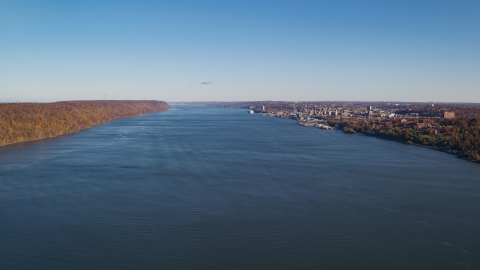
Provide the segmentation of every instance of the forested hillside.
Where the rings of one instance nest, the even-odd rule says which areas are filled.
[[[337,126],[347,133],[361,133],[378,137],[397,140],[412,144],[427,146],[431,148],[454,154],[471,161],[480,162],[480,118],[476,117],[465,117],[456,119],[428,119],[429,124],[425,124],[426,119],[404,119],[404,123],[399,119],[382,122],[375,122],[368,119],[351,119],[345,120],[329,119],[328,122],[331,126]]]
[[[45,103],[14,103],[0,104],[0,146],[14,143],[53,137],[72,133],[116,119],[123,118],[133,117],[149,113],[165,111],[170,108],[168,104],[162,101],[63,101],[65,102]]]

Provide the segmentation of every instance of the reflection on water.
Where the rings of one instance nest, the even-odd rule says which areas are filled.
[[[480,215],[477,210],[480,202],[479,165],[460,160],[448,154],[380,139],[298,126],[293,121],[248,114],[241,110],[206,107],[173,107],[170,111],[136,118],[119,120],[74,134],[53,139],[18,144],[0,148],[0,269],[264,269],[475,269],[480,267],[479,251]]]

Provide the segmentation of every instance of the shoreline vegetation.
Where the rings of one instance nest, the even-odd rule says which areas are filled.
[[[478,150],[472,148],[471,142],[465,140],[461,141],[458,139],[463,137],[467,134],[462,135],[460,129],[458,132],[459,136],[455,138],[447,138],[444,134],[433,131],[424,132],[408,128],[401,128],[394,131],[394,124],[389,128],[376,128],[368,123],[363,126],[357,126],[357,122],[344,121],[339,123],[335,121],[325,121],[332,129],[340,130],[344,133],[369,136],[404,143],[410,145],[418,146],[443,152],[456,155],[458,158],[473,162],[480,163],[480,154]],[[296,122],[301,125],[303,123]],[[463,131],[468,134],[468,131]],[[455,141],[460,141],[459,144]]]
[[[210,103],[206,105],[246,109],[251,113],[255,113],[275,117],[294,119],[299,125],[324,129],[340,130],[348,134],[361,134],[423,147],[440,151],[455,155],[459,158],[473,162],[480,163],[480,104],[424,103],[366,102],[294,102],[272,101],[258,101],[256,102],[222,102]]]
[[[117,119],[135,117],[150,113],[166,111],[171,108],[165,101],[142,100],[138,101],[134,100],[107,100],[105,101],[65,101],[49,103],[8,103],[0,104],[0,146],[55,137],[75,133],[79,131]]]

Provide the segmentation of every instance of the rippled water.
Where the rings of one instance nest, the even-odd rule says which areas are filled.
[[[242,110],[207,107],[174,107],[167,112],[120,120],[64,137],[9,146],[0,148],[0,269],[323,269],[480,269],[480,166],[441,152],[374,138],[298,126],[294,121],[248,114]]]

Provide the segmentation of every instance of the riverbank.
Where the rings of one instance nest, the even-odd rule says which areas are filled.
[[[350,134],[370,136],[393,141],[426,148],[439,151],[457,156],[460,159],[476,163],[480,163],[480,160],[469,157],[465,151],[460,150],[447,146],[427,145],[413,142],[410,140],[403,137],[395,136],[391,136],[377,132],[373,131],[356,132],[355,130],[347,126],[342,125],[338,125],[338,123],[333,123],[325,119],[315,119],[315,121],[300,120],[296,119],[297,124],[306,127],[313,127],[326,130],[341,130],[345,133]],[[267,115],[266,113],[261,115]],[[273,114],[268,116],[274,116]]]
[[[116,100],[110,101],[66,101],[50,103],[12,103],[0,104],[0,146],[8,145],[16,143],[37,140],[75,133],[79,131],[117,119],[134,117],[150,113],[166,111],[171,108],[165,101],[158,101],[146,100],[140,101],[126,100],[124,101]]]

